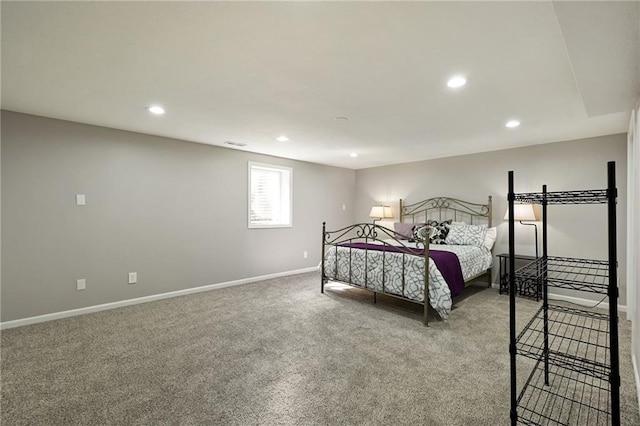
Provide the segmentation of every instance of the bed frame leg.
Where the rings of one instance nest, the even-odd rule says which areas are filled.
[[[373,299],[375,305],[377,302],[377,293],[375,292],[373,292]]]
[[[487,272],[488,278],[488,287],[491,288],[492,282],[492,270],[490,267]]]
[[[428,319],[429,306],[428,302],[425,302],[424,305],[423,323],[425,326],[429,326]]]

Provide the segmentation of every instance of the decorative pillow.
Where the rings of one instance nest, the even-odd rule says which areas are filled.
[[[452,220],[447,220],[440,222],[433,220],[428,221],[429,229],[429,242],[432,244],[445,244],[445,240],[449,232]]]
[[[395,235],[396,233],[396,238],[401,239],[409,239],[413,237],[413,229],[415,225],[414,223],[402,223],[396,222],[393,224]]]
[[[487,224],[479,225],[468,225],[460,223],[452,223],[450,227],[449,232],[445,240],[446,244],[453,245],[470,245],[479,247],[483,246],[487,232]]]
[[[483,244],[487,249],[487,250],[491,251],[492,248],[496,240],[497,236],[497,229],[496,227],[492,227],[487,229],[486,235]]]
[[[425,224],[417,224],[419,225],[415,225],[413,229],[412,240],[422,241],[426,241],[428,236],[428,226]]]

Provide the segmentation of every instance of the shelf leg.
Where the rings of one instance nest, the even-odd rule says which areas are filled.
[[[509,235],[509,267],[508,271],[509,293],[509,331],[510,341],[509,345],[510,361],[510,396],[511,404],[510,415],[511,425],[515,426],[517,422],[517,407],[516,354],[516,334],[515,330],[516,326],[515,285],[515,238],[514,203],[515,199],[514,188],[514,178],[513,171],[508,171],[508,205],[509,219],[508,223]]]
[[[611,403],[612,425],[616,426],[620,425],[620,386],[619,363],[618,318],[617,304],[618,300],[617,273],[617,245],[616,204],[617,192],[615,174],[615,162],[612,161],[608,163],[608,187],[607,191],[608,205],[608,253],[609,273],[608,294],[609,298],[610,342],[611,378],[610,376],[611,390]]]
[[[542,272],[543,308],[544,348],[544,373],[545,385],[549,385],[549,335],[548,312],[548,279],[546,263],[547,257],[547,185],[543,185],[542,191],[543,193],[542,207],[543,239],[543,257],[545,261]]]

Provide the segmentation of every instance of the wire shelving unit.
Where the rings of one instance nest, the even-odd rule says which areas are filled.
[[[550,192],[544,184],[540,193],[514,193],[513,172],[509,171],[509,217],[514,218],[514,203],[533,203],[542,205],[542,220],[543,246],[542,257],[515,271],[515,228],[513,219],[509,219],[509,288],[521,286],[537,286],[542,288],[542,305],[518,334],[516,328],[516,303],[515,292],[510,292],[510,314],[511,424],[540,425],[620,425],[619,393],[620,383],[618,346],[616,216],[615,162],[608,162],[608,189]],[[547,206],[556,204],[607,204],[608,260],[600,260],[549,256],[547,248]],[[608,312],[583,309],[548,303],[548,287],[553,287],[605,295],[609,305]],[[532,360],[533,366],[523,385],[518,389],[517,374],[519,357]]]

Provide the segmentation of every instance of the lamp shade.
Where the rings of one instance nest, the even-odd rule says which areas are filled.
[[[393,217],[390,206],[376,205],[378,206],[373,206],[370,212],[369,217],[374,218],[391,218]]]
[[[535,221],[537,220],[534,209],[532,204],[514,204],[514,221]],[[509,220],[509,210],[508,207],[504,216],[504,220]]]

